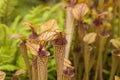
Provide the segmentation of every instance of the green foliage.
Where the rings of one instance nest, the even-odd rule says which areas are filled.
[[[31,10],[30,10],[29,14],[25,15],[24,20],[27,21],[28,21],[34,24],[40,24],[47,20],[52,19],[56,19],[61,29],[63,30],[64,26],[63,28],[64,24],[64,16],[65,18],[64,13],[61,9],[61,4],[60,3],[58,4],[54,5],[56,6],[44,5],[39,5]]]
[[[8,64],[6,65],[4,65],[0,66],[0,70],[13,71],[18,70],[20,68],[14,65]]]
[[[8,19],[9,21],[12,16],[12,14],[15,8],[16,3],[17,5],[16,0],[0,0],[0,19],[1,23],[9,24],[8,23]]]
[[[11,71],[13,71],[21,68],[25,68],[25,66],[21,67],[21,65],[24,65],[24,63],[22,59],[21,57],[21,60],[22,61],[21,64],[16,61],[19,60],[20,62],[19,56],[20,58],[20,52],[18,48],[18,46],[17,46],[20,41],[18,40],[14,40],[10,39],[10,35],[17,32],[18,28],[17,30],[16,27],[12,26],[9,27],[3,24],[0,24],[1,37],[0,38],[0,63],[1,61],[0,66],[0,70]],[[15,25],[15,24],[13,21],[14,25]],[[20,32],[20,29],[19,30]]]

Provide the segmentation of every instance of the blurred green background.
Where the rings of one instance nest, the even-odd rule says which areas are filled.
[[[46,21],[50,19],[56,19],[59,25],[62,30],[64,29],[64,20],[65,16],[60,4],[59,0],[0,0],[0,70],[5,71],[7,74],[7,76],[5,80],[11,80],[11,78],[13,74],[16,70],[22,69],[26,69],[25,64],[20,51],[18,45],[20,42],[20,40],[10,39],[10,35],[16,33],[23,34],[21,35],[27,36],[30,32],[28,27],[25,27],[21,24],[25,21],[27,21],[33,24],[34,25],[39,25]],[[49,71],[48,69],[49,76],[48,74],[49,80],[55,80],[56,78],[55,64],[54,64],[55,62],[53,58],[53,56],[51,56],[50,59],[48,66]],[[49,46],[47,49],[51,52],[51,54],[53,53],[53,49]],[[23,78],[22,80],[24,80]]]

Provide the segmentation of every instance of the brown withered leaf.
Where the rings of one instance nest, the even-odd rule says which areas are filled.
[[[26,45],[30,50],[31,54],[35,56],[37,56],[38,55],[39,45],[29,42],[27,42]]]
[[[111,39],[110,41],[115,48],[120,49],[120,38],[115,38],[117,39]]]
[[[86,3],[79,3],[81,4],[77,4],[73,7],[72,11],[73,17],[77,20],[82,20],[83,17],[89,12],[89,8]]]
[[[116,76],[115,75],[115,80],[120,80],[120,77]]]
[[[37,31],[35,30],[38,29],[39,26],[31,24],[30,22],[24,21],[23,24],[25,26],[30,27],[33,32]]]
[[[0,80],[4,80],[6,75],[6,73],[2,71],[0,71]]]
[[[24,20],[23,25],[26,26],[32,27],[32,24],[26,21],[25,22]]]
[[[19,76],[21,74],[25,74],[27,72],[25,70],[21,69],[19,70],[17,70],[14,75]]]
[[[93,32],[91,33],[89,33],[84,36],[83,41],[88,44],[90,44],[94,42],[96,38],[97,34],[98,33]]]
[[[10,37],[10,39],[18,39],[25,40],[25,37],[20,34],[12,34]]]
[[[24,74],[26,74],[26,71],[22,69],[18,70],[14,73],[14,74],[12,78],[12,80],[20,80],[19,77],[19,75]]]

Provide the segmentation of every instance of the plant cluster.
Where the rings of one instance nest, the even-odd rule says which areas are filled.
[[[119,52],[118,46],[120,42],[118,40],[120,39],[110,39],[115,37],[114,36],[116,31],[114,31],[113,23],[111,23],[113,19],[113,15],[115,16],[117,15],[112,14],[112,10],[109,8],[113,7],[114,3],[111,2],[113,1],[108,1],[106,4],[104,0],[99,0],[97,6],[95,6],[96,3],[92,0],[90,3],[90,0],[82,0],[84,1],[78,0],[70,0],[66,3],[64,3],[64,4],[66,11],[66,33],[71,35],[66,35],[67,41],[68,39],[68,43],[66,46],[66,58],[69,58],[70,53],[72,53],[73,57],[73,61],[75,69],[75,80],[104,80],[104,79],[108,80],[113,80],[116,73],[119,68],[119,63],[116,62],[120,60],[114,60],[116,59],[120,59],[118,57],[120,53]],[[110,78],[106,77],[106,72],[104,72],[106,65],[108,61],[107,60],[109,53],[112,53],[112,61],[111,69],[107,69],[110,70]],[[115,48],[115,50],[111,47],[110,42],[112,42],[112,43]],[[119,25],[117,28],[119,29]],[[119,34],[119,30],[117,33]],[[117,56],[115,57],[117,58],[113,57],[113,56]],[[118,2],[117,0],[116,2]],[[116,68],[115,66],[116,64]],[[112,49],[112,52],[111,51]],[[117,55],[114,55],[115,54]]]
[[[48,21],[42,25],[40,27],[40,34],[38,34],[35,30],[33,25],[27,22],[24,22],[23,24],[30,27],[31,33],[28,37],[29,38],[26,38],[23,36],[19,34],[14,34],[10,37],[13,38],[18,38],[22,40],[22,41],[19,46],[20,46],[21,51],[25,62],[27,67],[27,72],[29,79],[30,80],[47,80],[47,67],[50,54],[50,52],[46,50],[46,46],[50,43],[52,43],[54,47],[54,55],[56,64],[57,76],[57,80],[62,80],[71,79],[72,76],[73,78],[74,72],[74,68],[71,66],[70,61],[69,62],[68,60],[64,58],[65,52],[65,47],[67,42],[64,33],[60,31],[56,21],[54,20],[50,20]],[[27,50],[27,46],[30,50],[31,55],[32,53],[32,62],[29,61]],[[13,80],[19,77],[17,77],[17,76],[13,76]],[[67,63],[68,61],[69,63]]]
[[[66,0],[62,3],[58,4],[50,10],[49,11],[50,7],[45,7],[44,5],[40,5],[35,8],[27,15],[22,18],[18,16],[13,24],[12,23],[7,21],[11,19],[10,17],[6,17],[11,15],[13,10],[14,10],[15,4],[9,3],[5,3],[8,1],[6,0],[2,3],[7,4],[11,4],[10,13],[5,14],[6,8],[7,10],[8,5],[3,6],[3,9],[1,6],[0,19],[1,23],[0,26],[2,26],[0,30],[3,29],[3,34],[7,35],[7,39],[5,35],[0,40],[4,39],[6,41],[0,43],[0,45],[5,45],[1,47],[0,46],[0,51],[6,53],[13,52],[12,56],[17,56],[16,54],[18,50],[17,49],[13,50],[7,50],[11,48],[14,48],[19,42],[19,47],[23,58],[25,63],[26,69],[19,69],[21,68],[15,66],[14,70],[18,70],[13,74],[12,80],[18,80],[20,79],[19,75],[24,74],[28,75],[26,79],[33,80],[48,80],[49,74],[48,73],[51,68],[51,62],[52,64],[52,68],[54,67],[55,68],[51,70],[56,70],[56,73],[49,75],[55,75],[57,74],[57,80],[113,80],[115,76],[115,80],[119,80],[120,66],[119,62],[120,58],[120,26],[117,21],[120,21],[120,17],[119,15],[120,11],[119,0],[116,0],[114,3],[113,0],[97,0],[99,1],[91,0]],[[12,64],[16,58],[13,59],[13,58],[8,61],[1,59],[0,60],[4,63],[0,63],[2,65],[8,63],[8,64]],[[0,72],[0,79],[5,79],[5,72],[1,71]],[[17,28],[12,26],[17,26],[24,30],[22,30],[19,33],[19,29],[18,31],[13,31],[18,29]],[[10,36],[11,40],[9,46],[8,45],[8,36]],[[20,40],[19,41],[12,39],[15,38],[19,38]],[[26,27],[20,26],[23,22],[23,25],[28,27]],[[7,27],[10,23],[12,27]],[[52,49],[52,51],[49,51],[48,47]],[[59,7],[61,7],[64,9],[59,10]],[[20,22],[19,26],[15,23],[19,23],[19,20]],[[65,25],[65,32],[63,32],[64,28]],[[64,15],[65,17],[65,24],[64,21]],[[51,80],[56,79],[55,77]],[[5,69],[0,69],[0,70],[4,70]],[[20,20],[21,18],[22,20],[21,22]],[[26,36],[22,35],[25,34]],[[52,56],[52,59],[48,59],[51,58]],[[65,11],[65,16],[64,14]],[[24,21],[29,21],[27,22]],[[41,24],[40,26],[38,25]],[[8,31],[11,30],[10,32]],[[17,33],[15,34],[12,33]],[[53,50],[53,55],[52,53]],[[54,62],[55,59],[55,64]]]

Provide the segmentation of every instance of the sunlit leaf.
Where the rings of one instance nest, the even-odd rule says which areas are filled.
[[[65,58],[64,57],[64,61],[65,65],[66,63],[71,65],[72,64],[71,61]]]
[[[72,12],[73,15],[76,20],[82,20],[83,17],[89,12],[89,8],[86,3],[79,3],[81,4],[77,4],[73,7]]]
[[[115,75],[115,80],[120,80],[120,77],[116,76]]]
[[[39,45],[29,42],[26,43],[26,44],[28,48],[29,48],[32,55],[37,56],[38,54],[38,52],[37,52],[39,48]]]
[[[40,28],[41,31],[39,32],[41,32],[37,39],[38,43],[42,43],[40,42],[43,41],[47,42],[52,40],[55,39],[56,34],[59,32],[60,32],[58,25],[56,20],[52,19],[53,20],[50,20],[46,22],[42,25],[40,26],[41,30]]]
[[[84,38],[83,39],[84,42],[88,44],[90,44],[94,42],[96,38],[97,34],[94,32],[86,34]]]
[[[0,66],[0,70],[13,71],[20,69],[18,68],[20,67],[10,64],[5,64],[7,65],[2,65]]]
[[[40,34],[40,35],[37,39],[40,41],[49,41],[54,39],[56,34],[56,32],[48,30],[49,31],[46,31]]]
[[[116,38],[118,39],[111,39],[110,41],[114,47],[120,49],[120,38]]]
[[[18,39],[16,38],[23,40],[25,40],[25,37],[19,34],[13,34],[9,37],[12,39]]]
[[[2,71],[0,71],[0,80],[4,80],[6,75],[6,73]]]
[[[75,68],[71,66],[71,62],[67,59],[64,58],[64,66],[68,67],[69,68],[73,69]]]
[[[21,74],[25,74],[27,72],[25,70],[21,69],[19,70],[17,70],[14,75],[18,75],[17,76]]]
[[[54,30],[59,30],[59,28],[56,20],[52,19],[53,20],[49,20],[40,26],[40,31],[43,32],[47,30],[56,31]]]
[[[19,75],[27,73],[26,72],[26,71],[22,69],[18,70],[13,74],[12,80],[19,80]]]
[[[22,23],[24,24],[22,25],[32,27],[32,24],[26,21]]]
[[[24,24],[22,25],[30,27],[33,32],[36,27],[37,29],[37,26],[35,26],[30,23],[26,21],[22,23]]]

